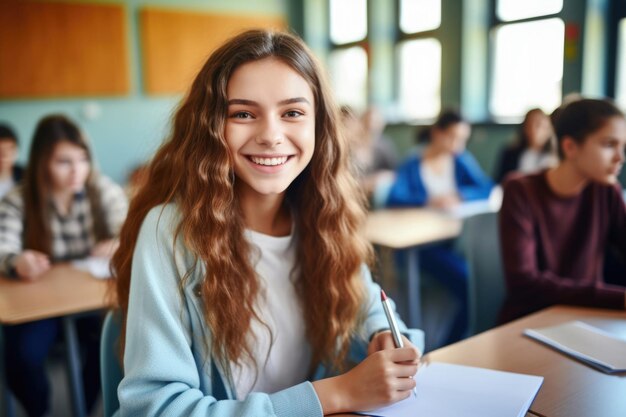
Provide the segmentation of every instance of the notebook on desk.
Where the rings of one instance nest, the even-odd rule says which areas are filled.
[[[413,396],[389,406],[361,413],[373,417],[405,417],[426,416],[449,417],[524,417],[543,382],[543,377],[506,372],[444,363],[432,363],[419,371],[416,377],[417,396]]]
[[[532,338],[606,373],[626,372],[626,341],[618,338],[600,329],[579,321],[571,321],[556,326],[534,329],[526,329],[523,334]]]

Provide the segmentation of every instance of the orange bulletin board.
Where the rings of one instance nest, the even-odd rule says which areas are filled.
[[[178,11],[150,8],[145,8],[140,11],[140,16],[144,87],[148,94],[167,94],[184,92],[188,87],[206,59],[223,41],[245,29],[258,28],[285,29],[287,24],[282,16],[236,15]]]
[[[122,95],[129,92],[129,79],[125,7],[118,5],[35,2],[23,1],[0,1],[0,98],[58,97],[96,95]]]

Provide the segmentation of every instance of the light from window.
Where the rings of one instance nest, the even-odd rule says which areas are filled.
[[[367,36],[367,0],[330,0],[330,37],[332,42],[339,45],[359,41],[363,39]]]
[[[491,113],[498,118],[513,118],[521,116],[531,107],[539,107],[549,113],[561,103],[562,87],[564,44],[564,25],[562,19],[554,18],[543,20],[503,25],[495,30],[495,40],[493,74],[490,105]]]
[[[355,47],[336,49],[329,54],[329,69],[331,76],[331,83],[337,99],[341,105],[348,105],[360,111],[365,109],[367,102],[367,83],[368,61],[367,54],[362,47],[355,46]]]
[[[509,21],[548,15],[557,13],[561,11],[563,6],[563,0],[497,0],[497,16],[504,21]]]
[[[400,28],[405,33],[413,33],[436,29],[441,25],[441,0],[401,0],[400,5]]]
[[[619,26],[618,53],[616,89],[616,101],[618,105],[624,111],[626,111],[626,17],[620,21]]]
[[[441,45],[438,40],[431,38],[405,41],[399,44],[399,61],[400,65],[399,84],[399,105],[402,113],[408,119],[430,119],[436,117],[441,107]]]

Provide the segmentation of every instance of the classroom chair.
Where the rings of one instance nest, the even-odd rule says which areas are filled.
[[[464,220],[463,229],[461,238],[463,249],[468,265],[469,276],[468,287],[469,330],[471,334],[476,334],[494,327],[497,323],[497,318],[504,299],[506,290],[499,238],[498,225],[498,213],[490,212],[470,217]]]
[[[103,325],[100,348],[101,382],[102,387],[103,413],[104,417],[111,417],[113,413],[119,409],[119,402],[117,394],[117,388],[123,377],[123,372],[120,363],[118,352],[118,341],[121,330],[121,318],[119,312],[115,311],[109,311],[106,316]]]

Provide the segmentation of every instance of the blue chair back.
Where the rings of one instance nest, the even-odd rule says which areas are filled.
[[[468,287],[469,329],[472,335],[493,328],[497,323],[497,318],[506,294],[505,283],[498,229],[498,213],[491,212],[477,215],[464,220],[462,236],[464,251],[468,265],[469,276]]]
[[[121,318],[119,312],[115,311],[111,311],[106,314],[103,326],[101,339],[100,350],[101,379],[104,417],[111,417],[119,408],[119,402],[117,394],[117,388],[123,377],[123,371],[120,362],[118,352],[118,342],[121,329]]]

